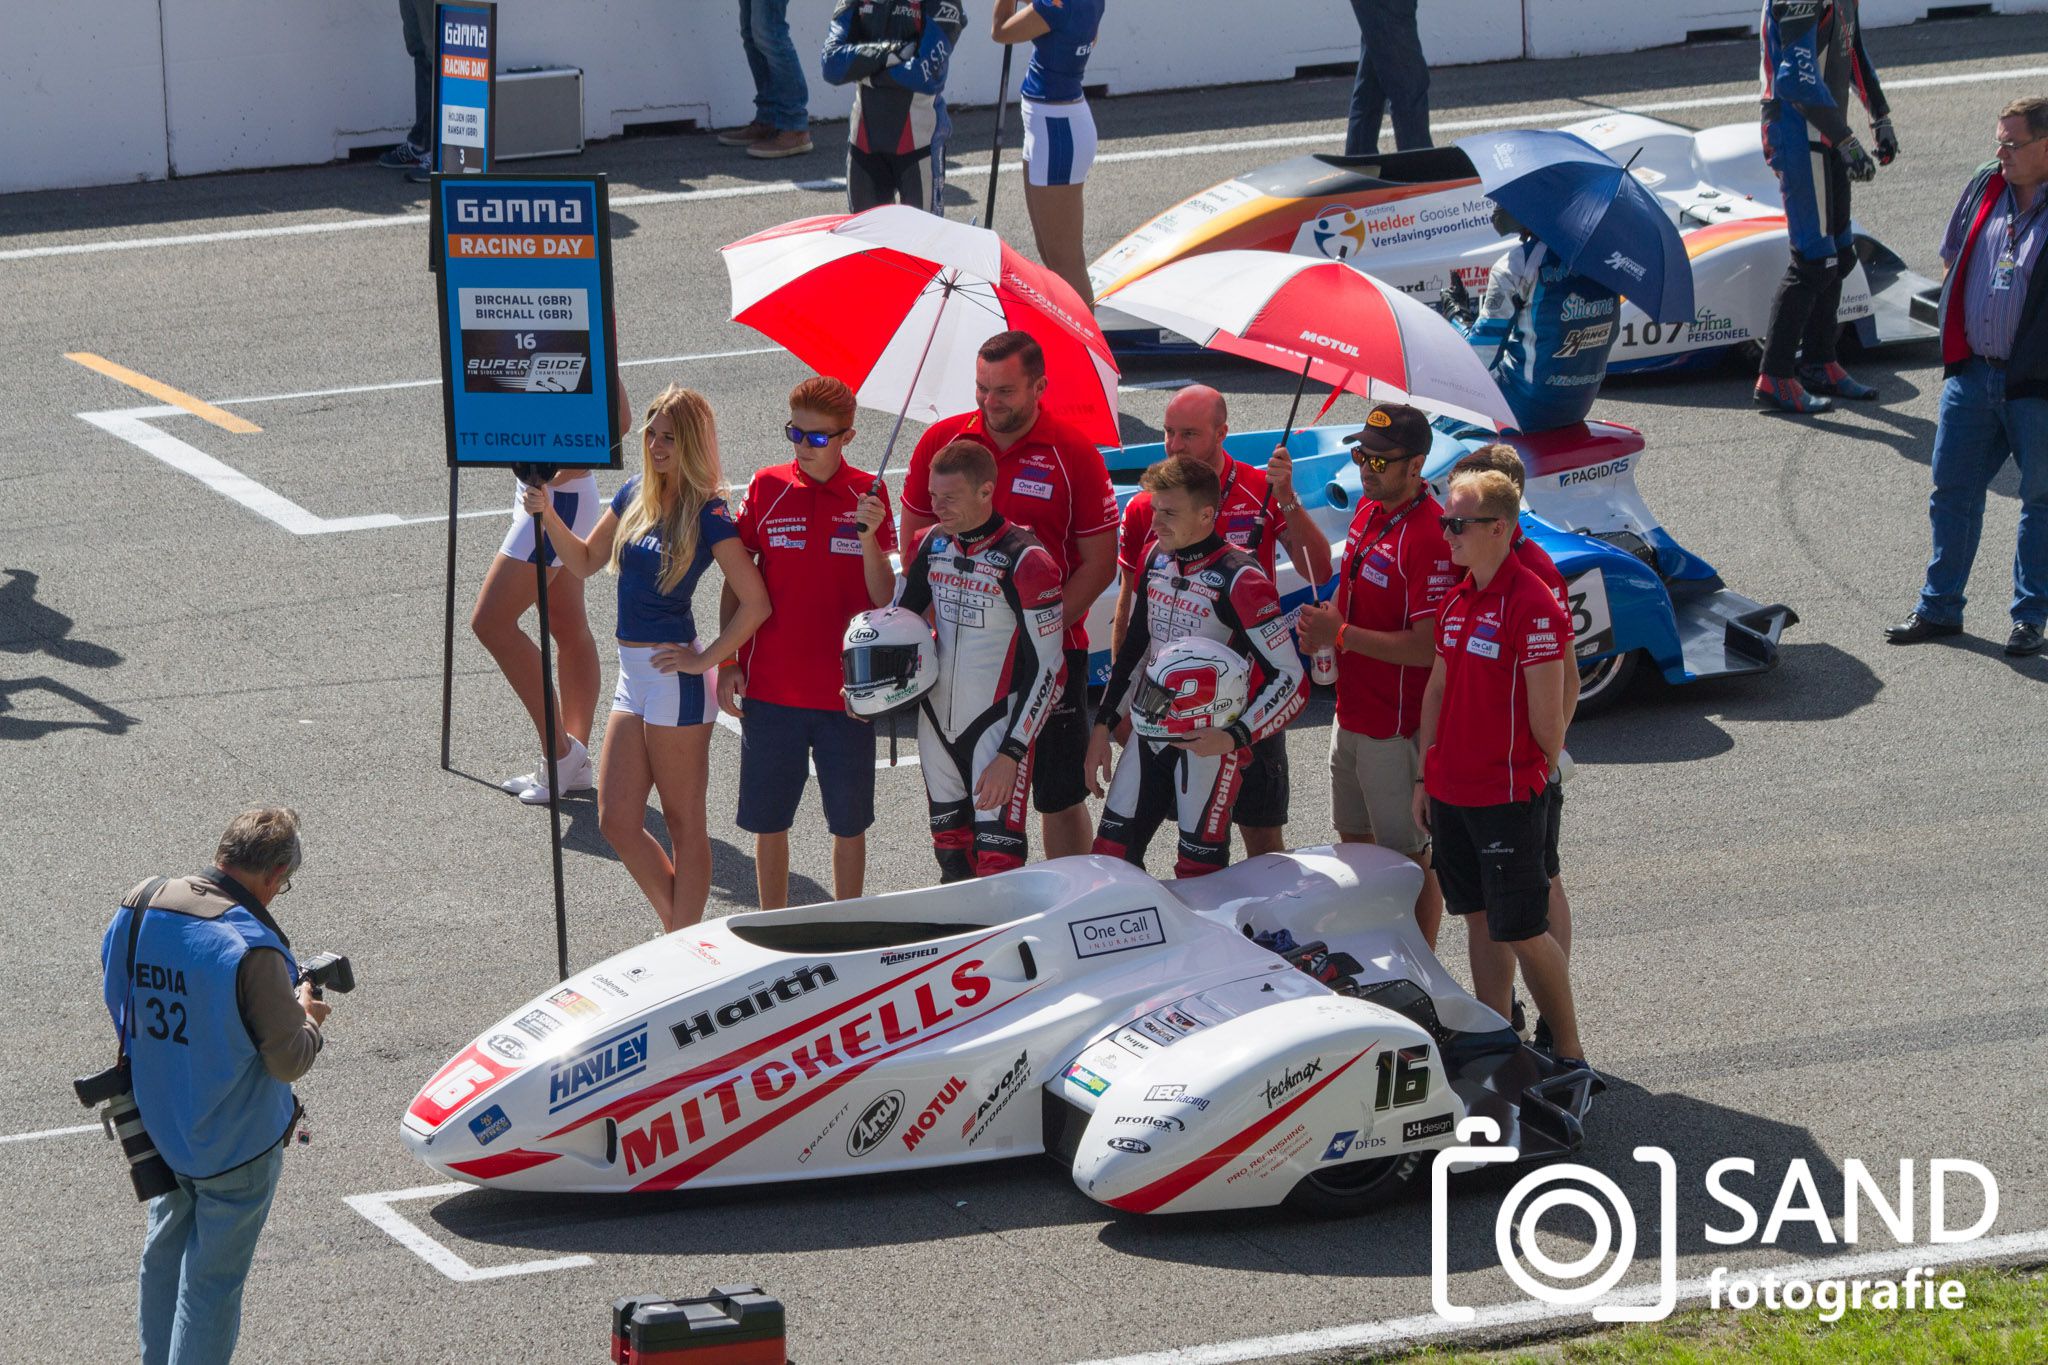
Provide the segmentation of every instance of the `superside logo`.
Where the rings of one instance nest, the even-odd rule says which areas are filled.
[[[648,1027],[644,1023],[601,1040],[579,1055],[553,1063],[550,1075],[550,1113],[555,1113],[579,1101],[602,1092],[645,1071],[649,1054]]]

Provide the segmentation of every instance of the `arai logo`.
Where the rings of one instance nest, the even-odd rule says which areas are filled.
[[[874,642],[880,638],[880,632],[870,625],[858,625],[849,629],[845,637],[845,641],[848,645],[863,644]]]
[[[850,1157],[863,1156],[881,1144],[891,1132],[904,1111],[905,1101],[901,1091],[889,1091],[878,1098],[853,1122],[846,1145]]]

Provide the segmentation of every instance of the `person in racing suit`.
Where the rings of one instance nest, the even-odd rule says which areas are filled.
[[[1485,293],[1467,330],[1468,341],[1486,362],[1521,431],[1534,432],[1583,422],[1603,381],[1616,332],[1618,297],[1611,288],[1568,270],[1550,248],[1498,207],[1493,222],[1502,235],[1517,234],[1520,240],[1490,271]],[[1455,307],[1469,306],[1469,299],[1455,275],[1447,295]]]
[[[1199,730],[1184,741],[1165,742],[1132,738],[1110,778],[1093,852],[1117,856],[1142,867],[1147,845],[1169,811],[1176,815],[1180,835],[1174,875],[1193,878],[1229,864],[1232,810],[1253,745],[1280,733],[1307,702],[1304,668],[1273,584],[1252,556],[1226,542],[1214,527],[1222,491],[1216,471],[1192,459],[1174,457],[1146,471],[1142,484],[1153,500],[1153,545],[1143,572],[1144,609],[1134,613],[1118,650],[1090,742],[1087,769],[1092,792],[1105,796],[1102,778],[1108,775],[1112,729],[1128,715],[1141,671],[1166,646],[1189,635],[1218,641],[1251,664],[1249,699],[1243,714],[1227,728]]]
[[[918,738],[934,847],[944,883],[1002,871],[1024,864],[1032,745],[1059,697],[1063,668],[1063,582],[1059,567],[1035,536],[994,510],[995,462],[984,446],[957,440],[932,457],[929,490],[937,520],[904,559],[905,581],[896,605],[934,617],[938,666],[936,685],[919,702]],[[872,495],[860,504],[863,526],[887,514]],[[864,544],[864,554],[884,553]]]
[[[898,202],[943,216],[944,147],[951,127],[942,93],[951,56],[965,19],[959,0],[838,0],[822,51],[823,75],[831,85],[855,84],[847,162],[848,208],[852,212]]]
[[[1760,404],[1799,414],[1827,411],[1830,396],[1874,400],[1878,391],[1850,377],[1836,359],[1841,284],[1856,263],[1850,226],[1850,183],[1873,181],[1879,164],[1890,165],[1899,149],[1885,100],[1863,46],[1856,0],[1765,0],[1760,24],[1763,144],[1766,158],[1780,181],[1792,259],[1775,295],[1755,397]],[[1851,84],[1872,121],[1876,161],[1853,134],[1846,115]]]

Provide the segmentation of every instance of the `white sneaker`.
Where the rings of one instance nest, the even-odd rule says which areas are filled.
[[[594,766],[586,747],[571,737],[569,754],[557,759],[556,766],[564,794],[595,789],[596,779]],[[525,787],[516,794],[522,802],[531,805],[546,805],[550,798],[545,768],[525,776]]]

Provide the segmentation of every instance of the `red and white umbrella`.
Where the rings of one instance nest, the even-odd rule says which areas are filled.
[[[1030,332],[1045,352],[1048,382],[1042,406],[1100,444],[1117,445],[1117,369],[1100,328],[1070,284],[1014,252],[996,233],[897,204],[854,215],[831,215],[789,222],[721,248],[731,285],[733,319],[764,333],[817,372],[847,381],[864,407],[930,422],[976,407],[974,369],[977,349],[989,336],[1012,329]]]
[[[1257,360],[1378,401],[1405,403],[1475,424],[1498,428],[1514,420],[1492,377],[1464,337],[1433,310],[1349,264],[1269,251],[1228,250],[1195,255],[1167,264],[1105,295],[1101,303],[1194,340],[1205,348]]]

